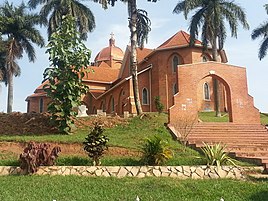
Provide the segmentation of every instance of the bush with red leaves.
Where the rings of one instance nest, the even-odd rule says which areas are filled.
[[[20,168],[27,173],[30,174],[37,172],[39,166],[50,166],[55,164],[55,161],[61,151],[60,147],[56,146],[50,152],[50,145],[46,143],[40,143],[30,142],[24,150],[19,159],[20,163]]]

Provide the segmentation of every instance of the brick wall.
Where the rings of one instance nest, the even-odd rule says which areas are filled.
[[[253,99],[248,93],[246,73],[246,69],[245,68],[214,62],[205,62],[207,63],[202,63],[185,65],[180,67],[178,75],[180,79],[179,78],[180,93],[175,96],[174,99],[175,105],[169,109],[169,122],[172,124],[174,120],[175,122],[178,115],[188,115],[195,116],[197,115],[198,107],[197,88],[198,84],[203,78],[208,77],[214,77],[220,80],[224,85],[226,90],[228,111],[229,111],[229,118],[231,122],[238,123],[260,123],[260,115],[258,110],[254,106]]]

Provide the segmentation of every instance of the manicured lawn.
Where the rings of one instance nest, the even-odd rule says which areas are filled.
[[[227,113],[222,113],[222,117],[217,117],[215,116],[215,112],[199,112],[199,116],[198,116],[200,120],[202,120],[204,122],[229,122],[229,118]],[[268,114],[264,113],[260,113],[260,116],[261,124],[266,125],[268,124]]]
[[[222,196],[225,201],[265,201],[268,197],[268,180],[255,182],[251,181],[219,180],[181,180],[169,178],[125,178],[121,179],[115,178],[66,176],[4,176],[0,178],[0,200],[7,201],[23,200],[24,201],[50,201],[54,200],[61,201],[83,201],[87,200],[118,201],[135,201],[137,194],[143,201],[219,201]]]
[[[221,115],[223,116],[219,117],[214,116],[217,114],[214,112],[199,112],[198,117],[198,118],[204,122],[229,122],[229,120],[228,113],[222,113]]]
[[[264,125],[268,125],[268,114],[266,113],[261,113],[260,115],[261,119],[261,123]]]

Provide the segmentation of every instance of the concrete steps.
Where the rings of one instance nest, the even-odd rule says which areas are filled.
[[[207,123],[203,122],[194,125],[190,133],[187,138],[188,144],[193,147],[199,148],[205,145],[202,143],[212,144],[221,143],[227,146],[225,150],[238,158],[245,159],[251,159],[259,161],[266,169],[268,172],[268,133],[267,129],[263,126],[259,124],[245,124],[225,123],[211,122]]]

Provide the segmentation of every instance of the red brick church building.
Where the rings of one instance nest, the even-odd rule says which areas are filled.
[[[139,90],[143,112],[156,112],[154,100],[156,96],[160,97],[161,101],[164,105],[164,111],[166,111],[174,105],[174,96],[184,90],[184,93],[195,88],[196,106],[198,111],[214,111],[214,98],[212,76],[201,77],[196,83],[185,88],[181,80],[187,81],[188,74],[178,73],[181,67],[187,69],[187,67],[197,67],[190,73],[196,75],[200,74],[198,66],[204,64],[212,66],[226,66],[227,58],[224,51],[218,52],[220,62],[210,62],[212,58],[210,49],[204,53],[201,42],[197,40],[194,47],[189,46],[190,35],[183,31],[179,31],[155,49],[137,49]],[[109,41],[109,46],[102,49],[97,55],[93,64],[89,68],[93,69],[95,73],[87,73],[83,79],[84,83],[89,87],[89,91],[85,96],[81,97],[84,105],[86,105],[88,114],[95,114],[101,110],[109,114],[115,113],[121,115],[127,112],[131,114],[136,113],[132,85],[132,81],[130,69],[130,50],[128,46],[124,52],[115,44],[115,40],[112,36]],[[43,85],[40,85],[34,92],[34,93],[26,98],[28,105],[28,112],[45,112],[47,109],[47,105],[50,101],[42,89]],[[219,89],[220,93],[221,111],[227,111],[231,109],[228,104],[228,95],[224,85],[219,78],[221,84]],[[190,96],[185,101],[190,104],[192,100]],[[245,72],[245,69],[240,67],[234,67],[242,70],[241,72]],[[181,104],[181,107],[187,107],[187,104]],[[241,76],[246,78],[246,74],[242,73]],[[210,70],[211,74],[215,73],[215,70]]]

